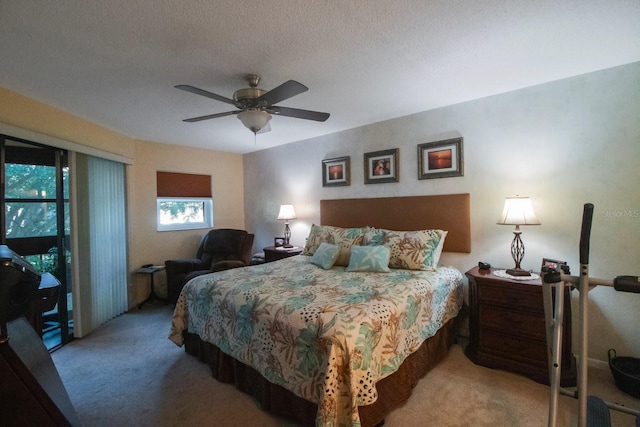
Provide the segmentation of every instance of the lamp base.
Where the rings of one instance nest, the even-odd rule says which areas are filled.
[[[512,276],[518,276],[516,277],[523,276],[531,276],[531,273],[528,271],[524,270],[520,268],[515,268],[513,269],[508,269],[507,268],[506,273]]]

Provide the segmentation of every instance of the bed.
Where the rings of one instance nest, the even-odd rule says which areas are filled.
[[[437,265],[440,251],[469,251],[469,195],[457,195],[321,201],[321,225],[313,225],[305,250],[306,254],[270,263],[201,276],[192,280],[184,287],[175,309],[170,339],[210,365],[214,376],[220,381],[235,383],[239,389],[255,396],[266,410],[294,418],[303,425],[334,426],[372,426],[381,423],[389,412],[408,399],[417,381],[445,356],[455,337],[455,321],[462,304],[462,274],[456,269]],[[415,252],[397,251],[420,240],[426,257],[415,259]],[[393,209],[419,211],[414,220],[399,221]],[[371,218],[372,206],[386,206],[390,209],[377,209],[377,218]]]

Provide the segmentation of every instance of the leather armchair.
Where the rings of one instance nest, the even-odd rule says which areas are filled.
[[[200,275],[250,265],[251,251],[255,235],[244,230],[228,229],[214,229],[205,234],[201,240],[195,258],[187,259],[177,259],[165,261],[167,281],[167,300],[175,305],[184,285],[191,279]]]

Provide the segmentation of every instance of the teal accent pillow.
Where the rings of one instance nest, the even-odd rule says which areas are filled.
[[[314,253],[311,261],[312,263],[321,267],[324,269],[329,269],[333,266],[337,259],[340,252],[340,248],[339,246],[323,242],[317,248]]]
[[[385,246],[352,246],[350,258],[346,271],[355,272],[353,271],[370,272],[389,272],[390,249]]]

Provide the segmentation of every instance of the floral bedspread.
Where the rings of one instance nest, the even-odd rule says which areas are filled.
[[[185,286],[176,305],[169,338],[179,346],[183,345],[182,333],[186,330],[219,347],[223,352],[256,369],[270,382],[280,385],[301,397],[318,404],[317,426],[360,426],[357,407],[373,403],[377,399],[376,382],[396,371],[403,361],[450,319],[456,316],[462,304],[462,274],[456,269],[441,266],[435,272],[427,271],[392,269],[390,273],[346,272],[344,266],[325,270],[310,263],[311,256],[297,256],[270,263],[224,271],[195,278]]]

